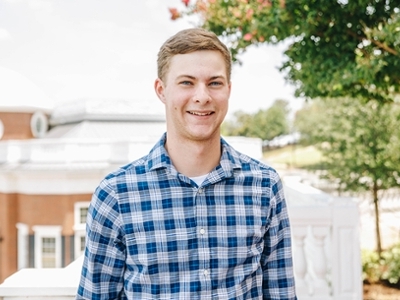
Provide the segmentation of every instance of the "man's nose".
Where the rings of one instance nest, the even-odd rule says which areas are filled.
[[[211,97],[209,93],[208,87],[204,84],[199,84],[196,88],[195,93],[193,99],[195,102],[204,103],[205,103],[211,100]]]

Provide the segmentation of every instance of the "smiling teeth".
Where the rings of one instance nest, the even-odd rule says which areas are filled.
[[[188,112],[194,115],[203,116],[210,115],[211,113],[212,112],[206,113],[192,112]]]

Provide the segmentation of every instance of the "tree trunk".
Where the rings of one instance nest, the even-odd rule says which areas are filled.
[[[379,189],[376,181],[374,181],[373,190],[373,200],[375,212],[375,219],[376,239],[376,249],[380,258],[382,251],[381,239],[380,228],[380,215],[379,206],[378,191]]]

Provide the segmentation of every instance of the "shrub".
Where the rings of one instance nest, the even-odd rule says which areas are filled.
[[[399,282],[400,278],[400,244],[396,244],[386,251],[382,252],[383,271],[381,275],[381,279],[387,280],[388,282],[392,284],[396,284]]]
[[[366,250],[362,250],[362,262],[363,280],[368,283],[383,282],[387,282],[393,285],[399,286],[400,282],[400,244],[396,244],[388,249],[382,252],[380,258],[376,251]]]
[[[381,277],[381,270],[380,259],[378,254],[376,251],[368,250],[363,250],[361,254],[362,262],[362,270],[363,280],[369,283],[374,283],[379,281]]]

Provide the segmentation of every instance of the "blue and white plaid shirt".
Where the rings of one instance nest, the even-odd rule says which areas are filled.
[[[164,146],[165,134],[148,155],[109,174],[95,191],[88,213],[85,257],[77,299],[181,299],[186,300],[203,299],[249,299],[296,300],[293,275],[290,230],[285,200],[280,179],[275,170],[238,152],[221,139],[222,153],[220,164],[211,172],[200,186],[174,168]]]

